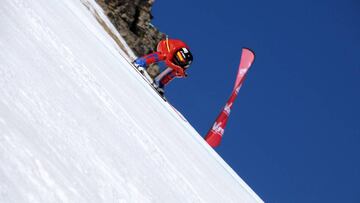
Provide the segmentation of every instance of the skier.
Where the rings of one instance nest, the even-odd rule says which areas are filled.
[[[164,61],[167,67],[167,68],[158,74],[154,79],[156,84],[157,84],[159,93],[162,95],[164,94],[164,87],[171,81],[176,77],[179,78],[187,77],[186,70],[189,67],[193,60],[193,56],[189,50],[189,48],[185,43],[180,40],[174,39],[169,39],[167,38],[162,40],[158,43],[157,52],[138,58],[134,61],[134,65],[141,71],[148,67],[151,64],[160,62]]]

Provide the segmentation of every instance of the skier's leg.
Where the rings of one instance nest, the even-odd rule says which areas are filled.
[[[163,78],[167,76],[170,72],[171,74],[172,69],[171,68],[167,68],[159,74],[154,80],[155,84],[156,84],[158,92],[162,95],[164,95],[164,88],[166,84],[164,83],[163,82]]]
[[[142,71],[148,67],[148,65],[158,62],[160,60],[158,51],[154,53],[137,58],[134,62],[134,65],[141,71]]]
[[[170,73],[171,73],[172,69],[168,67],[160,73],[155,79],[155,80],[158,84],[164,77]]]

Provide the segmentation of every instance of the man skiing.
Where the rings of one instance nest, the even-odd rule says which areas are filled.
[[[166,38],[166,39],[159,41],[157,48],[157,52],[144,56],[139,58],[134,61],[135,66],[140,70],[146,68],[151,64],[160,62],[164,61],[167,67],[167,68],[158,74],[154,79],[158,86],[158,90],[160,94],[164,94],[164,87],[171,81],[176,77],[179,78],[187,77],[185,70],[189,67],[193,60],[193,56],[189,50],[189,48],[185,43],[180,40],[174,39],[170,39]]]

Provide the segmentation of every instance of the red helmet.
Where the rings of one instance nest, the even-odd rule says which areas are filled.
[[[190,51],[186,48],[182,48],[175,52],[174,61],[175,64],[180,66],[184,68],[188,68],[192,62],[193,61],[193,57]]]

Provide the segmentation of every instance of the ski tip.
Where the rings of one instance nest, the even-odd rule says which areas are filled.
[[[248,50],[254,54],[255,56],[255,52],[252,48],[246,47],[242,47],[242,49],[244,49]]]
[[[250,52],[251,52],[254,57],[253,61],[254,59],[255,61],[256,56],[255,52],[250,48],[246,47],[244,47],[243,46],[242,51],[246,50]]]

